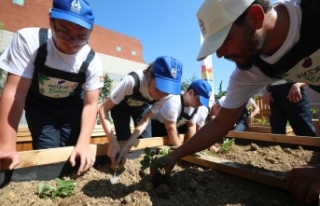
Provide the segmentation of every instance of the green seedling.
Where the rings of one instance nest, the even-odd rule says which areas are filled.
[[[164,157],[165,155],[169,154],[170,150],[168,149],[162,149],[157,153],[149,148],[145,148],[144,151],[145,155],[143,159],[143,160],[140,161],[141,166],[140,170],[142,171],[148,168],[150,168],[150,172],[151,178],[150,180],[153,184],[155,188],[162,184],[167,182],[167,178],[165,173],[162,167],[170,163],[170,161],[168,158]]]
[[[58,196],[60,197],[64,197],[71,196],[72,194],[72,190],[74,189],[75,185],[74,180],[64,180],[57,178],[55,179],[56,185],[54,186],[50,185],[43,182],[40,182],[37,187],[37,193],[39,198],[45,198],[45,199],[49,198],[53,200],[54,199]]]
[[[268,118],[262,115],[260,119],[258,118],[255,119],[256,122],[261,125],[268,125],[269,123],[269,122]]]
[[[162,157],[168,154],[169,154],[170,150],[168,149],[162,149],[160,150],[158,155],[156,155],[156,152],[147,147],[147,148],[144,149],[145,156],[144,156],[143,160],[140,161],[141,166],[140,169],[142,171],[150,167],[155,171],[159,171],[157,170],[161,168],[160,167],[165,165],[169,163],[169,160],[165,158],[160,158]]]
[[[226,152],[229,148],[231,146],[234,144],[234,139],[230,139],[226,138],[223,140],[223,143],[221,147],[219,148],[219,152],[222,153]]]

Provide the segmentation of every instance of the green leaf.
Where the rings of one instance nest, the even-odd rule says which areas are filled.
[[[142,165],[148,165],[149,167],[150,163],[149,161],[141,160],[140,163]]]
[[[142,171],[148,168],[150,166],[148,165],[142,165],[140,168],[141,172]]]
[[[55,178],[56,183],[59,185],[64,185],[64,181],[59,178]]]
[[[150,157],[148,156],[144,156],[144,161],[149,163],[150,161]]]
[[[44,184],[45,183],[41,182],[37,185],[37,193],[39,194],[43,193],[43,190]]]
[[[147,146],[144,150],[144,153],[148,155],[150,154],[151,149],[148,147]]]
[[[157,153],[155,151],[151,151],[150,154],[151,158],[152,157]]]
[[[165,157],[161,157],[159,160],[160,165],[163,166],[164,166],[170,163],[170,159]]]

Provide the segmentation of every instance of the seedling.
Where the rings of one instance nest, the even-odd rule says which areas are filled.
[[[167,179],[162,169],[162,166],[164,166],[171,162],[170,161],[170,160],[162,156],[169,154],[170,150],[168,149],[161,149],[158,154],[156,156],[156,152],[148,147],[144,149],[145,156],[144,156],[143,160],[140,161],[141,166],[140,169],[142,171],[148,168],[150,168],[150,173],[152,177],[152,179],[151,180],[155,187],[158,187],[160,184],[165,183]]]
[[[268,125],[269,123],[269,121],[267,117],[263,116],[261,116],[261,119],[257,118],[258,119],[255,119],[258,124],[264,125]]]
[[[229,148],[231,146],[234,144],[234,139],[230,139],[226,138],[223,140],[223,143],[221,147],[219,148],[219,152],[222,153],[226,152]]]
[[[152,167],[152,169],[157,169],[169,163],[168,160],[168,159],[163,158],[159,158],[169,154],[170,149],[162,149],[160,150],[158,155],[156,155],[156,152],[147,147],[147,148],[144,149],[145,156],[144,156],[143,160],[140,161],[141,166],[140,169],[142,171],[148,168],[148,167]]]
[[[72,190],[74,189],[75,185],[74,180],[64,180],[57,178],[55,179],[56,185],[54,186],[40,182],[37,187],[37,193],[39,198],[46,198],[44,199],[51,198],[52,200],[54,199],[58,196],[60,197],[64,197],[71,196],[72,194]]]

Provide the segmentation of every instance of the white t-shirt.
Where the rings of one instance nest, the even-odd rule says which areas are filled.
[[[276,79],[270,78],[265,75],[254,65],[250,70],[246,71],[236,68],[230,77],[227,95],[223,105],[223,107],[230,108],[236,108],[244,104],[249,98],[255,94],[262,88],[267,85],[279,80],[280,79]],[[281,58],[291,49],[294,44],[298,42],[300,35],[299,30],[300,32],[301,18],[302,16],[300,6],[299,7],[300,0],[284,0],[274,3],[274,5],[281,4],[285,5],[288,11],[290,19],[290,25],[287,37],[283,45],[271,56],[261,55],[262,59],[270,64],[274,64],[276,62]],[[316,85],[320,85],[320,72],[311,72],[317,69],[320,64],[320,49],[313,54],[309,56],[313,60],[312,68],[306,69],[302,65],[305,60],[301,60],[298,64],[285,74],[286,75],[285,79],[289,81],[298,82],[311,83]],[[318,79],[318,81],[314,82],[314,79]],[[302,75],[307,73],[309,76]],[[309,78],[311,74],[312,78]]]
[[[250,98],[246,106],[247,109],[249,109],[249,107],[255,104],[254,100],[251,98]]]
[[[207,117],[209,113],[209,111],[207,107],[202,105],[198,108],[197,115],[197,125],[200,127],[202,127],[205,123]]]
[[[188,120],[184,119],[178,120],[179,116],[181,112],[182,102],[181,104],[181,99],[180,95],[172,95],[172,97],[166,101],[163,105],[161,109],[157,114],[152,117],[152,119],[157,120],[163,124],[165,119],[166,120],[177,123],[177,127],[187,123],[188,121]],[[194,110],[194,108],[190,107],[184,107],[184,112],[190,116],[191,116]],[[191,123],[196,123],[197,119],[197,114],[196,114],[189,120],[190,124]]]
[[[0,68],[1,68],[10,73],[26,78],[32,79],[34,72],[34,63],[39,45],[39,28],[25,28],[16,32],[10,46],[5,51],[0,59]],[[48,33],[47,49],[48,53],[45,64],[47,66],[59,70],[71,73],[78,73],[81,66],[91,49],[89,45],[85,45],[80,51],[72,55],[64,54],[57,49],[54,44],[52,38],[51,30],[49,28]],[[88,67],[86,75],[86,81],[83,86],[86,91],[97,89],[103,87],[103,69],[100,58],[96,54]]]
[[[110,98],[111,96],[111,101],[115,104],[119,104],[128,95],[132,95],[135,84],[134,78],[130,75],[126,75],[121,81],[117,86],[117,87],[112,90],[111,93]],[[134,71],[138,76],[140,80],[140,85],[139,90],[143,97],[149,100],[149,101],[153,101],[154,100],[150,95],[148,89],[148,81],[142,70],[136,70],[138,71]],[[163,98],[158,101],[157,101],[151,106],[151,110],[153,114],[156,114],[167,100],[170,99],[171,95],[167,95],[169,96]],[[127,102],[128,106],[140,106],[144,104],[146,103],[144,102],[139,100],[135,100],[131,98],[129,98]]]

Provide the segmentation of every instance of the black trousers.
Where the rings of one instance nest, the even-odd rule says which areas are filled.
[[[301,88],[302,101],[301,99],[298,103],[290,102],[287,96],[291,88],[294,83],[288,83],[286,84],[270,86],[269,89],[274,100],[275,101],[270,101],[270,118],[271,132],[275,134],[286,134],[286,126],[288,121],[295,134],[301,136],[310,136],[314,137],[317,136],[316,130],[312,123],[312,114],[311,114],[309,101],[305,92],[303,88]]]

